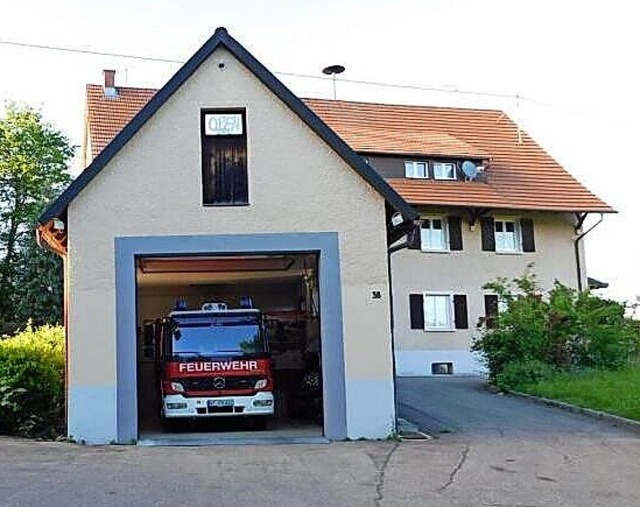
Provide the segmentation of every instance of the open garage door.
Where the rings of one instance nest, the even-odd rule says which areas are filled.
[[[136,258],[137,308],[138,422],[140,438],[207,438],[223,436],[227,438],[266,434],[287,437],[305,437],[322,436],[323,405],[320,334],[320,302],[318,294],[318,255],[296,253],[275,255],[144,257]]]

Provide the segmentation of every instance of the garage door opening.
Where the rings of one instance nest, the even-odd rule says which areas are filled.
[[[323,435],[323,411],[320,304],[318,285],[318,257],[316,253],[273,255],[171,256],[136,257],[137,320],[138,422],[140,439],[172,436],[193,438],[215,436],[246,438],[252,434],[291,437],[318,437]]]

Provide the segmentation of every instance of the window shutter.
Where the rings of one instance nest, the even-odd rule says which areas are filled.
[[[421,249],[421,229],[422,225],[421,222],[414,225],[411,229],[407,235],[407,243],[409,249]]]
[[[495,251],[495,234],[494,221],[492,217],[483,217],[480,219],[481,225],[482,247],[482,251]]]
[[[527,218],[520,220],[520,224],[522,236],[522,248],[523,252],[535,252],[535,246],[534,229],[533,220]]]
[[[410,315],[411,329],[424,329],[425,325],[424,320],[424,298],[422,294],[410,294],[409,298],[410,300]]]
[[[468,329],[468,322],[467,299],[467,295],[453,295],[454,305],[454,311],[455,329]]]
[[[459,251],[463,249],[462,231],[461,222],[461,216],[448,216],[449,243],[450,250],[455,251]]]
[[[488,327],[492,327],[494,318],[498,315],[498,295],[484,295],[485,313],[485,320]]]

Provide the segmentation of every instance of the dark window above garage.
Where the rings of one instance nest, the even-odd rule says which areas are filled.
[[[201,112],[202,166],[202,181],[203,205],[245,205],[249,204],[248,193],[247,151],[246,119],[244,110],[207,110]]]

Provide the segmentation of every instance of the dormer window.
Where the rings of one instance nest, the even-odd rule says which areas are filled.
[[[451,180],[458,180],[462,174],[456,161],[438,160],[404,160],[405,178],[418,179]]]
[[[423,161],[405,161],[405,177],[410,178],[428,178],[428,163]]]
[[[439,180],[457,180],[457,175],[456,164],[447,162],[434,162],[433,165],[433,169],[434,179]]]

